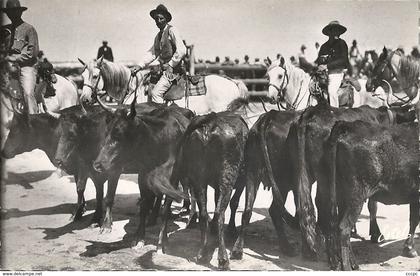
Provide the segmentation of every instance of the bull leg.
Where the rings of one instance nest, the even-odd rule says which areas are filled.
[[[370,215],[370,226],[369,233],[371,242],[375,243],[379,243],[383,241],[384,237],[380,231],[376,218],[377,212],[377,202],[370,199],[369,198],[368,204],[368,208]]]
[[[224,187],[227,185],[227,181],[224,181],[224,184],[222,184],[220,195],[217,202],[216,210],[215,214],[218,213],[218,241],[219,245],[218,254],[218,268],[224,270],[229,269],[229,260],[226,249],[225,245],[224,236],[224,230],[225,212],[229,203],[230,198],[232,191],[232,187]]]
[[[220,214],[216,207],[213,217],[213,218],[211,221],[210,226],[210,230],[213,235],[217,234],[218,228],[218,222]],[[220,192],[216,186],[214,196],[215,207],[216,206],[217,208],[217,204],[220,196]]]
[[[235,219],[236,212],[239,205],[240,198],[245,187],[244,183],[242,183],[241,178],[241,174],[238,178],[237,183],[239,182],[239,184],[236,188],[234,194],[231,199],[230,202],[230,207],[231,213],[229,222],[228,227],[228,233],[232,235],[236,232],[236,228]]]
[[[104,184],[106,180],[104,177],[94,177],[93,180],[95,186],[96,194],[96,206],[95,211],[93,217],[91,221],[91,227],[96,227],[100,225],[102,220],[103,214],[103,199],[104,191],[103,193],[104,188]]]
[[[191,209],[190,209],[188,221],[186,227],[187,229],[191,229],[194,228],[197,223],[198,216],[197,209],[197,203],[195,198],[193,197],[191,197]]]
[[[359,268],[357,264],[352,250],[350,241],[351,231],[352,228],[356,222],[361,212],[363,205],[363,201],[353,200],[349,200],[352,204],[347,205],[343,216],[341,220],[339,225],[340,241],[341,257],[342,263],[342,270],[355,270]]]
[[[104,220],[100,230],[100,233],[110,233],[112,230],[112,209],[114,202],[118,181],[120,175],[118,174],[116,175],[110,176],[108,179],[108,186],[107,193],[105,201],[105,204],[106,212]]]
[[[285,219],[283,219],[285,215],[281,210],[284,209],[284,206],[280,206],[280,202],[281,202],[285,202],[287,194],[282,191],[282,197],[283,197],[282,201],[277,198],[281,195],[276,195],[273,188],[273,201],[269,209],[269,213],[275,227],[277,234],[279,238],[280,248],[281,251],[288,256],[296,256],[298,253],[298,244],[289,237],[286,232],[287,223]]]
[[[199,263],[205,262],[204,261],[208,254],[207,249],[209,234],[209,225],[207,209],[207,186],[203,187],[198,187],[194,189],[194,193],[198,199],[197,203],[199,208],[199,220],[201,235],[200,244],[200,248],[196,258]],[[199,189],[200,191],[195,190],[195,189]]]
[[[145,184],[145,178],[139,175],[138,179],[138,183],[141,197],[140,200],[139,224],[137,230],[135,240],[132,246],[142,247],[145,243],[145,234],[146,218],[152,207],[155,199],[155,196],[153,192],[149,190]]]
[[[158,218],[161,205],[162,201],[163,195],[158,195],[160,196],[157,196],[155,201],[153,207],[152,211],[148,219],[147,225],[150,226],[156,225],[157,223],[157,218]],[[166,202],[166,199],[165,200]]]
[[[171,209],[170,209],[172,201],[169,197],[165,197],[164,206],[161,213],[162,223],[160,231],[158,243],[157,248],[158,253],[165,253],[165,249],[167,242],[168,239],[167,234],[167,224],[168,218],[170,214]]]
[[[76,221],[81,219],[83,215],[86,210],[86,202],[84,197],[84,193],[86,186],[87,179],[87,175],[85,173],[81,172],[80,173],[75,175],[76,187],[78,198],[76,207],[72,214],[70,218],[70,221]]]
[[[411,202],[410,205],[410,229],[408,237],[404,243],[403,256],[411,258],[417,257],[418,255],[414,247],[414,238],[415,230],[417,226],[419,223],[420,202],[419,201],[420,199],[418,194]]]
[[[254,172],[248,172],[246,178],[246,190],[245,209],[242,215],[242,221],[238,237],[235,243],[231,253],[231,259],[242,259],[243,252],[244,238],[245,232],[250,220],[252,215],[252,211],[257,191],[260,181],[256,176],[257,174]]]
[[[184,199],[183,201],[183,205],[181,210],[180,213],[180,214],[189,213],[190,211],[191,202],[190,199]],[[183,187],[185,193],[187,194],[189,193],[189,189],[185,187]]]

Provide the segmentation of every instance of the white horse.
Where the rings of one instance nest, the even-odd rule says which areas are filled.
[[[80,60],[85,66],[84,70],[82,74],[84,81],[83,89],[81,97],[81,101],[92,101],[93,91],[97,92],[102,90],[106,91],[108,95],[122,103],[131,103],[134,93],[137,87],[137,102],[147,102],[148,100],[145,92],[147,88],[144,80],[149,71],[148,70],[137,72],[136,77],[132,77],[130,69],[126,66],[114,63],[101,58],[97,61],[93,61],[87,64]],[[176,100],[175,102],[178,106],[187,108],[193,111],[197,114],[205,114],[211,112],[217,112],[226,110],[229,104],[234,100],[240,98],[247,98],[247,88],[243,82],[234,80],[216,75],[209,75],[204,77],[204,81],[207,89],[207,94],[198,96],[190,96],[186,99]]]
[[[268,97],[274,100],[280,99],[287,104],[288,108],[296,110],[303,110],[309,106],[317,104],[317,99],[311,95],[310,91],[317,89],[316,82],[312,80],[310,75],[305,72],[301,69],[285,61],[284,58],[280,58],[271,63],[267,70],[267,74],[269,79]],[[368,105],[375,108],[386,105],[389,97],[381,88],[377,89],[374,94],[366,91],[365,86],[366,80],[358,80],[361,84],[361,90],[357,92],[354,92],[354,102],[352,107],[359,107],[363,105]]]

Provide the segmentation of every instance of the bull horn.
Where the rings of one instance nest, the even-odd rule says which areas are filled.
[[[96,98],[98,102],[99,105],[105,110],[113,114],[117,111],[117,109],[109,106],[104,103],[103,103],[98,94],[96,94]]]
[[[86,66],[86,63],[79,58],[78,57],[78,60],[82,65]]]

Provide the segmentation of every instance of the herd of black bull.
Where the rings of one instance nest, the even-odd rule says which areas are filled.
[[[331,269],[356,269],[357,265],[350,243],[350,234],[365,201],[370,198],[369,209],[371,213],[370,234],[374,241],[381,235],[376,219],[376,201],[388,204],[410,204],[410,232],[403,250],[403,255],[413,257],[417,255],[414,246],[414,232],[420,220],[419,181],[419,154],[417,125],[414,112],[401,108],[392,109],[363,107],[346,109],[336,109],[323,104],[300,111],[271,111],[262,115],[250,130],[240,116],[229,111],[197,116],[187,109],[150,103],[114,108],[93,105],[85,110],[77,106],[62,110],[59,118],[46,114],[29,115],[15,114],[2,153],[3,157],[11,158],[20,153],[38,148],[45,151],[52,163],[75,177],[79,201],[71,219],[80,219],[85,209],[84,191],[88,177],[92,179],[96,189],[96,208],[92,223],[100,225],[102,231],[110,231],[112,223],[111,211],[119,177],[123,173],[137,173],[140,192],[140,220],[134,245],[144,244],[147,216],[150,224],[154,224],[161,208],[162,224],[157,249],[164,251],[167,239],[167,224],[172,200],[190,201],[186,191],[191,190],[191,198],[198,204],[201,235],[201,244],[196,261],[204,261],[208,252],[208,236],[211,228],[217,231],[219,242],[218,260],[220,269],[228,269],[229,261],[224,242],[224,214],[234,188],[235,194],[230,202],[231,214],[228,230],[235,231],[235,214],[242,191],[246,187],[246,197],[241,226],[230,259],[242,258],[245,232],[249,224],[259,184],[272,188],[273,200],[269,212],[279,238],[280,251],[288,255],[298,255],[297,244],[288,235],[287,227],[301,228],[303,256],[317,258],[320,253],[319,247],[324,243]],[[206,205],[208,185],[215,189],[215,210],[213,220],[209,223]],[[289,190],[295,194],[296,216],[292,216],[285,208],[285,200]],[[316,220],[310,190],[316,180],[318,184],[316,200],[318,216]],[[103,185],[107,179],[108,187],[105,202],[105,215],[103,218]],[[163,195],[167,195],[162,209],[161,205]],[[184,190],[177,189],[180,183]]]

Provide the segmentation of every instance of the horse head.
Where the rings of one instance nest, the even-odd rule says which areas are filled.
[[[379,57],[372,71],[372,75],[368,79],[366,85],[366,90],[369,92],[374,92],[377,88],[381,86],[385,89],[389,88],[389,83],[395,76],[394,69],[393,71],[391,60],[394,54],[395,53],[384,47],[382,52]],[[387,87],[383,87],[384,84]]]
[[[284,97],[284,91],[286,88],[288,83],[288,79],[287,70],[285,66],[285,60],[282,56],[281,58],[273,61],[272,63],[270,59],[266,59],[269,61],[269,65],[267,69],[267,76],[269,81],[268,92],[268,97],[273,100],[277,102]]]
[[[84,66],[82,74],[83,82],[83,87],[82,92],[80,98],[81,101],[91,103],[93,100],[93,95],[96,95],[98,91],[104,90],[104,83],[101,77],[101,67],[103,63],[103,57],[98,60],[89,62],[87,65],[82,60],[78,59]]]

